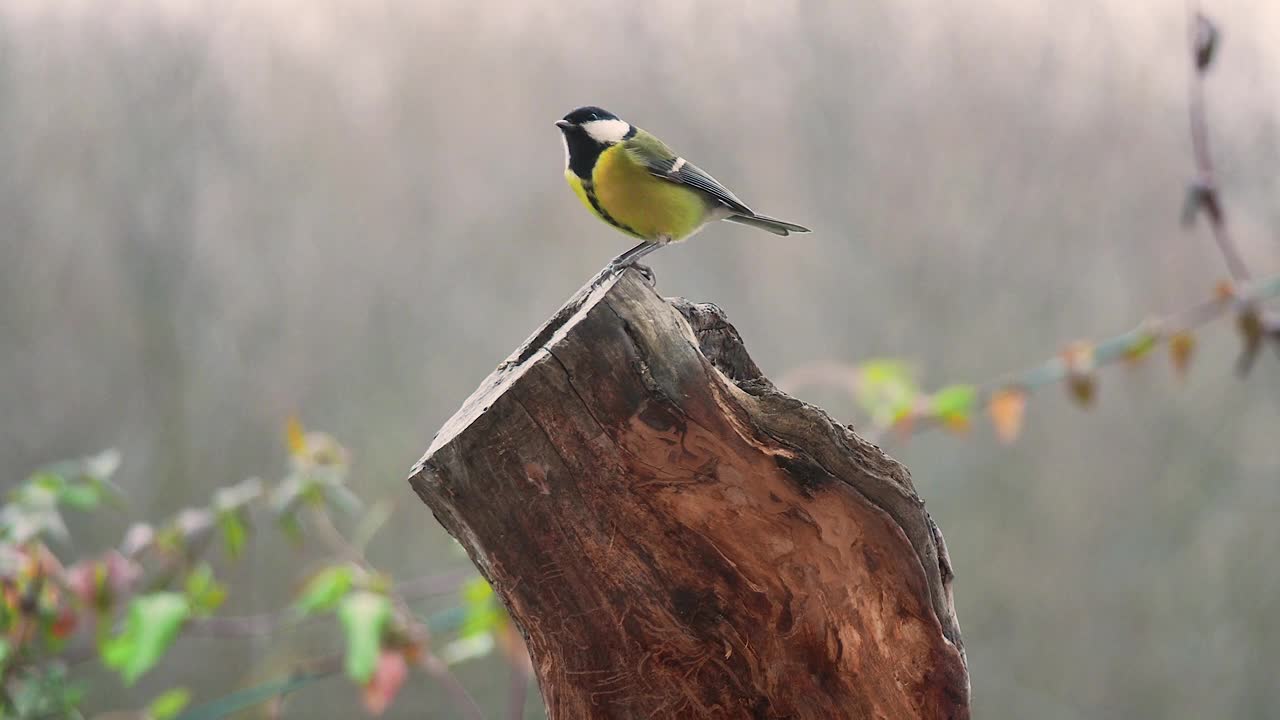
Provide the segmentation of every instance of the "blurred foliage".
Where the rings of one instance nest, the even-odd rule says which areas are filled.
[[[368,506],[350,536],[393,579],[470,570],[467,559],[404,488],[405,469],[478,382],[570,293],[629,241],[583,214],[563,184],[555,118],[581,103],[600,103],[658,134],[761,210],[815,227],[813,235],[784,242],[726,224],[652,256],[661,291],[723,306],[770,378],[817,359],[855,368],[863,358],[904,358],[919,391],[986,377],[1051,356],[1065,339],[1108,336],[1147,314],[1180,308],[1223,274],[1221,256],[1208,237],[1179,226],[1176,206],[1186,194],[1188,219],[1204,223],[1206,197],[1187,156],[1187,28],[1183,3],[900,0],[896,2],[471,2],[53,0],[0,3],[0,401],[0,464],[6,498],[28,467],[115,444],[129,463],[115,478],[128,502],[87,513],[59,503],[63,523],[88,553],[50,537],[49,546],[91,585],[119,632],[131,596],[134,547],[204,552],[229,595],[213,616],[268,618],[296,603],[305,578],[350,558],[311,554],[308,505],[298,508],[295,545],[259,499],[235,515],[177,512],[239,477],[283,475],[276,435],[289,412],[324,418],[362,468],[346,486]],[[1015,444],[993,449],[974,411],[969,438],[923,432],[894,447],[948,538],[979,718],[1265,717],[1280,703],[1279,573],[1257,554],[1280,543],[1275,366],[1261,363],[1239,384],[1221,376],[1239,346],[1224,323],[1170,338],[1171,374],[1149,353],[1142,372],[1111,368],[1088,415],[1058,383],[1033,397],[1016,384],[989,387],[987,413]],[[1216,24],[1199,28],[1222,195],[1240,251],[1262,278],[1280,269],[1280,135],[1277,124],[1280,3],[1222,0],[1206,5]],[[364,700],[336,680],[344,637],[328,610],[276,634],[221,641],[192,619],[163,663],[129,689],[94,661],[73,667],[85,708],[143,707],[175,685],[192,689],[190,712],[224,713],[285,692],[290,715],[355,715]],[[506,710],[508,658],[499,652],[455,670],[491,715]],[[454,639],[467,613],[453,583],[447,596],[424,594],[413,604],[431,631]],[[803,398],[884,437],[847,386],[810,385]],[[435,682],[405,683],[387,716],[414,718],[449,701]],[[333,652],[333,665],[296,667],[295,660]],[[388,501],[392,519],[359,526]],[[157,590],[186,591],[177,576]]]
[[[1015,441],[1021,433],[1029,394],[1042,387],[1063,382],[1069,396],[1082,408],[1092,407],[1099,393],[1098,369],[1103,366],[1120,362],[1138,368],[1156,347],[1167,342],[1171,364],[1179,378],[1186,378],[1196,341],[1195,328],[1226,313],[1235,316],[1243,349],[1236,370],[1245,375],[1264,342],[1270,342],[1280,355],[1280,333],[1266,325],[1260,303],[1280,296],[1280,276],[1261,281],[1243,296],[1228,282],[1218,284],[1213,299],[1170,317],[1146,321],[1130,332],[1096,343],[1081,340],[1070,343],[1056,357],[1013,376],[1001,378],[984,385],[952,384],[927,394],[919,387],[910,368],[902,361],[877,359],[854,365],[824,363],[796,368],[779,382],[792,390],[823,383],[847,389],[867,417],[862,431],[874,437],[891,429],[904,438],[919,430],[940,427],[962,434],[970,429],[973,415],[985,405],[997,437],[1006,444]]]
[[[235,628],[253,619],[218,616],[231,591],[218,578],[207,537],[217,527],[228,563],[240,559],[250,538],[254,512],[271,512],[300,545],[343,558],[311,575],[288,611],[269,616],[263,632],[280,633],[316,614],[334,613],[346,646],[341,666],[346,676],[361,689],[362,702],[370,714],[382,714],[392,704],[410,669],[430,654],[431,630],[451,629],[458,638],[444,645],[442,654],[450,664],[485,656],[494,648],[492,636],[510,622],[485,581],[475,577],[459,585],[459,618],[435,626],[410,614],[392,579],[374,570],[328,519],[330,510],[357,515],[366,507],[346,487],[349,455],[335,439],[322,433],[306,433],[292,420],[288,432],[291,472],[268,490],[257,478],[216,490],[209,506],[183,509],[168,523],[131,526],[119,548],[84,557],[65,567],[48,545],[74,546],[63,512],[97,512],[106,498],[124,502],[112,479],[121,462],[115,450],[39,470],[12,490],[0,516],[0,718],[81,717],[80,706],[89,698],[81,684],[68,680],[68,668],[80,661],[92,634],[98,660],[130,687],[162,663],[180,635],[203,622],[206,629]],[[133,716],[145,720],[212,720],[282,696],[305,685],[292,679],[232,693],[187,711],[193,692],[183,687],[168,689]],[[308,512],[317,519],[318,532],[307,532],[301,516]],[[318,680],[325,672],[300,677]],[[467,653],[455,649],[466,642]]]

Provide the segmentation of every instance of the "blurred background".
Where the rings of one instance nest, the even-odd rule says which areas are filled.
[[[720,304],[771,377],[813,362],[905,358],[927,385],[986,380],[1041,361],[1075,338],[1107,336],[1205,298],[1226,270],[1205,228],[1182,229],[1178,212],[1193,165],[1188,142],[1186,7],[1182,2],[847,2],[469,2],[445,0],[0,0],[0,465],[7,485],[46,461],[120,447],[125,510],[71,526],[78,549],[113,545],[131,520],[160,517],[245,477],[285,474],[284,423],[291,414],[340,438],[353,453],[353,490],[396,509],[369,551],[376,565],[403,579],[470,567],[404,481],[434,433],[485,375],[599,267],[631,242],[587,215],[565,187],[557,118],[577,105],[599,104],[661,136],[762,211],[813,227],[813,235],[783,239],[725,224],[650,257],[662,293]],[[1021,440],[1000,446],[988,427],[884,442],[905,463],[949,542],[978,718],[1265,717],[1280,701],[1280,566],[1280,362],[1269,352],[1245,381],[1231,375],[1238,343],[1228,320],[1205,332],[1188,380],[1180,384],[1163,361],[1105,372],[1096,409],[1081,411],[1057,388],[1033,396]],[[1208,79],[1210,126],[1227,210],[1242,252],[1258,277],[1280,269],[1280,3],[1222,0],[1205,6],[1223,30],[1223,46]],[[138,705],[170,685],[187,684],[204,700],[287,670],[290,657],[336,649],[337,637],[239,640],[185,637],[160,669],[127,692],[86,666],[91,711]],[[296,591],[296,551],[272,532],[260,532],[229,581],[236,613],[279,609]],[[298,693],[285,717],[357,715],[359,694],[338,678]],[[461,680],[495,716],[506,706],[508,680],[501,658],[459,665]],[[455,717],[443,691],[416,674],[387,717]],[[799,394],[852,422],[857,408],[843,389],[811,386]]]

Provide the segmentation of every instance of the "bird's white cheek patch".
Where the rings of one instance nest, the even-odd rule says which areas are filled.
[[[630,126],[627,122],[617,119],[608,119],[604,120],[593,120],[582,124],[583,130],[596,141],[602,143],[614,143],[621,142],[630,130]]]
[[[568,142],[566,137],[562,134],[561,136],[562,144],[564,150],[565,166],[567,170],[570,166],[570,151]]]

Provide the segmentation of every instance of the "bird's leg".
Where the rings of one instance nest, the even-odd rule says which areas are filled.
[[[610,272],[617,273],[632,265],[639,259],[661,247],[662,243],[644,241],[613,259],[609,264],[608,269]]]

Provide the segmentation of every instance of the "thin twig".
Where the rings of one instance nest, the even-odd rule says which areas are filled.
[[[1189,36],[1191,64],[1188,111],[1192,146],[1197,172],[1188,200],[1188,218],[1193,218],[1195,209],[1204,209],[1213,235],[1233,279],[1239,282],[1249,282],[1250,274],[1229,230],[1217,182],[1210,145],[1204,91],[1204,78],[1211,63],[1218,41],[1218,29],[1200,10],[1196,0],[1189,2]]]
[[[1280,275],[1252,286],[1237,288],[1232,296],[1219,296],[1160,318],[1143,322],[1130,331],[1108,338],[1093,346],[1093,368],[1098,368],[1120,362],[1131,356],[1135,348],[1144,345],[1151,347],[1166,343],[1177,334],[1195,329],[1223,316],[1271,298],[1280,297]],[[1040,364],[1022,371],[1006,375],[977,387],[976,408],[985,408],[996,393],[1004,389],[1015,388],[1028,393],[1045,386],[1061,383],[1070,376],[1070,368],[1059,354]],[[850,388],[850,375],[857,370],[825,363],[798,368],[787,374],[793,381],[780,380],[779,385],[791,391],[800,387],[821,384]],[[912,434],[941,427],[944,421],[931,415],[915,414],[904,427]],[[867,439],[876,442],[889,427],[858,428]]]
[[[1176,334],[1198,328],[1241,307],[1280,295],[1280,275],[1229,297],[1215,297],[1161,318],[1144,322],[1128,332],[1109,338],[1095,345],[1093,351],[1094,367],[1100,367],[1123,361],[1138,344],[1148,342],[1154,345],[1165,343]],[[1029,391],[1047,385],[1059,383],[1067,377],[1069,369],[1061,356],[1056,356],[1041,365],[981,386],[980,396],[984,402],[995,392],[1006,387],[1018,387]]]
[[[447,664],[430,650],[430,632],[426,625],[416,617],[401,594],[393,589],[387,593],[407,632],[418,648],[418,665],[444,688],[463,716],[472,720],[484,720],[484,715],[478,704],[454,674],[449,669]],[[317,529],[335,553],[371,573],[375,570],[360,550],[354,547],[338,529],[325,508],[317,508],[312,515]]]

